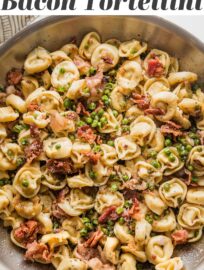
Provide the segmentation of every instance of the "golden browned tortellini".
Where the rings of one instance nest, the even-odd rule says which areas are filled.
[[[131,101],[127,100],[126,90],[125,92],[124,89],[118,86],[116,86],[111,93],[110,97],[111,103],[111,107],[112,105],[113,109],[117,110],[118,112],[122,112],[127,111],[127,110],[131,105]]]
[[[125,117],[131,121],[135,120],[138,116],[143,115],[144,115],[144,112],[140,109],[139,109],[137,105],[134,105],[130,107],[126,112]]]
[[[118,247],[120,243],[118,239],[115,237],[107,237],[106,241],[104,245],[104,249],[103,250],[105,258],[112,263],[112,264],[117,265],[119,261],[119,251]]]
[[[162,172],[147,162],[143,161],[137,161],[135,165],[135,169],[137,173],[138,177],[147,182],[151,182],[151,181],[155,183],[159,183],[162,179]]]
[[[183,269],[183,263],[180,257],[177,257],[170,259],[164,262],[157,264],[155,268],[157,270],[175,270],[173,269],[179,270]]]
[[[98,213],[102,213],[106,207],[113,206],[113,205],[118,207],[123,206],[124,202],[124,199],[121,193],[119,192],[115,192],[110,189],[109,189],[105,187],[101,187],[98,192],[96,197],[95,204],[95,208]]]
[[[28,54],[28,55],[24,64],[25,71],[29,74],[32,74],[41,72],[47,69],[52,63],[52,59],[48,51],[45,49],[41,47],[38,47]]]
[[[15,194],[15,192],[14,188],[10,185],[4,185],[0,190],[0,217],[3,218],[8,216],[12,213],[14,209],[13,204],[13,198]]]
[[[41,180],[41,176],[42,174],[37,164],[34,168],[34,166],[24,165],[17,173],[14,178],[13,186],[23,197],[28,198],[33,198],[38,192],[40,188]]]
[[[191,116],[196,116],[201,109],[201,103],[199,101],[189,98],[183,98],[181,102],[178,105],[178,107],[182,110],[184,114],[193,115]]]
[[[186,196],[186,200],[188,203],[192,203],[202,205],[204,206],[204,188],[202,187],[194,187],[196,188],[192,188],[188,189],[187,195]]]
[[[59,208],[63,210],[67,215],[72,216],[78,216],[82,214],[84,212],[94,207],[94,201],[92,197],[86,194],[82,191],[79,189],[72,189],[70,193],[63,201],[58,204]]]
[[[0,123],[3,123],[15,121],[19,116],[19,112],[18,114],[15,110],[14,112],[14,109],[10,106],[6,107],[1,107],[0,110]]]
[[[90,95],[90,91],[88,87],[87,88],[86,80],[84,79],[80,79],[82,80],[78,80],[74,81],[68,89],[66,95],[69,99],[75,100],[83,97],[89,97]]]
[[[41,243],[49,245],[50,249],[51,250],[55,250],[53,249],[59,246],[68,244],[67,243],[67,239],[68,241],[69,236],[68,232],[64,231],[61,231],[57,233],[52,233],[44,235],[42,237],[40,240]]]
[[[67,179],[68,186],[71,188],[77,188],[88,187],[92,187],[94,184],[93,180],[87,177],[83,174],[79,174],[81,175],[77,175]]]
[[[194,169],[193,168],[193,173],[197,176],[203,176],[204,174],[204,169],[203,171],[204,165],[204,146],[196,146],[195,145],[189,154],[188,161],[187,161],[189,165],[192,165]]]
[[[90,162],[85,165],[85,172],[86,178],[87,176],[90,180],[94,180],[93,181],[94,186],[101,186],[105,184],[108,180],[108,178],[110,174],[108,167],[105,165],[100,161],[99,161],[95,164],[90,163]]]
[[[133,239],[133,236],[129,233],[129,229],[127,225],[121,225],[121,224],[117,222],[114,227],[114,233],[117,238],[118,238],[121,243],[126,244],[130,241],[134,240]]]
[[[142,245],[146,245],[149,240],[151,231],[152,231],[152,227],[151,224],[144,219],[140,219],[142,220],[137,221],[135,227],[135,238],[136,242],[138,242]]]
[[[6,101],[7,106],[11,106],[16,110],[22,113],[25,113],[26,111],[26,105],[24,100],[20,97],[14,94],[9,94],[11,95],[7,96]]]
[[[163,215],[158,218],[156,219],[158,220],[154,220],[152,224],[152,231],[157,232],[166,232],[173,231],[176,227],[176,219],[173,211],[171,210],[166,210]]]
[[[164,201],[160,198],[159,194],[155,191],[156,192],[151,192],[144,194],[144,196],[145,202],[148,208],[153,212],[158,215],[160,215],[165,211],[163,210],[167,209],[167,206]]]
[[[83,58],[90,60],[95,49],[100,45],[101,39],[98,33],[94,32],[91,32],[84,36],[84,37],[80,45],[79,50],[79,55]]]
[[[131,59],[135,58],[136,57],[145,52],[147,48],[147,44],[143,42],[141,43],[138,41],[134,39],[133,40],[127,41],[120,44],[119,51],[119,56],[121,57],[125,57]]]
[[[38,105],[41,109],[42,110],[48,111],[55,110],[60,110],[62,106],[62,99],[59,94],[55,91],[50,91],[52,90],[47,91],[43,88],[42,87],[37,89],[28,96],[26,100],[26,106],[28,107],[32,104]]]
[[[103,43],[105,44],[100,44],[100,45],[96,47],[92,54],[91,59],[91,63],[93,67],[97,67],[100,65],[102,65],[104,71],[108,71],[109,69],[114,68],[117,64],[119,60],[119,58],[118,49],[115,47],[111,45],[107,44]]]
[[[177,178],[173,178],[172,180],[164,182],[161,186],[160,185],[159,192],[160,196],[165,203],[170,207],[176,208],[177,207],[183,202],[186,196],[187,191],[187,187],[185,183]]]
[[[59,51],[55,51],[51,53],[50,54],[50,55],[52,59],[52,67],[54,67],[60,63],[64,61],[70,60],[70,59],[64,51],[58,50]]]
[[[148,261],[155,265],[162,263],[170,259],[173,253],[173,245],[171,239],[163,235],[159,235],[157,236],[151,237],[146,247],[146,252],[148,260]]]
[[[161,163],[163,171],[164,171],[164,175],[170,175],[181,169],[184,165],[184,162],[180,159],[178,151],[175,147],[168,147],[170,148],[165,148],[158,153],[157,158],[160,163]]]
[[[201,206],[194,204],[184,203],[179,210],[179,213],[177,218],[178,222],[183,228],[192,229],[199,229],[204,226],[204,208]]]
[[[185,81],[185,82],[189,82],[191,83],[197,80],[197,74],[196,74],[192,72],[182,71],[183,72],[178,72],[170,73],[169,78],[168,76],[168,80],[171,86],[172,85],[173,85],[181,83]]]
[[[70,217],[66,219],[65,219],[62,224],[62,228],[69,233],[69,239],[73,244],[77,244],[79,239],[80,239],[80,230],[83,228],[83,224],[80,218],[78,217]]]
[[[160,78],[152,78],[147,80],[144,86],[144,90],[143,88],[144,94],[151,96],[149,97],[151,97],[155,94],[161,92],[165,91],[165,92],[170,90],[170,86],[168,80],[166,78],[162,77]]]
[[[107,133],[118,132],[120,128],[120,125],[116,117],[114,116],[113,112],[110,108],[103,114],[104,118],[106,118],[106,124],[103,125],[103,127],[100,127],[99,130],[100,133]]]
[[[21,90],[25,98],[26,98],[33,92],[38,88],[39,88],[39,84],[37,79],[35,77],[29,76],[23,76],[23,77],[21,81]]]
[[[4,125],[0,123],[0,139],[1,143],[6,137],[7,135],[7,133],[6,129]]]
[[[139,156],[141,152],[141,150],[139,146],[138,146],[130,135],[126,135],[126,136],[119,137],[115,139],[115,148],[118,155],[119,159],[124,160],[130,160],[135,158]]]
[[[33,124],[40,128],[45,128],[48,124],[49,123],[49,119],[46,112],[42,112],[35,110],[37,111],[32,111],[28,112],[23,115],[23,120],[25,124],[31,125]]]
[[[65,137],[60,137],[62,138],[52,139],[48,139],[45,141],[44,142],[44,150],[46,154],[49,158],[55,159],[59,159],[66,158],[70,157],[72,148],[72,143],[70,139]]]
[[[128,244],[121,246],[121,248],[125,253],[129,253],[135,256],[136,260],[140,262],[146,262],[147,260],[146,252],[145,251],[144,246],[141,245],[137,243],[133,240],[128,243]]]
[[[63,177],[63,178],[59,176],[51,174],[47,169],[46,166],[42,167],[41,170],[42,174],[41,179],[41,183],[45,186],[51,189],[52,190],[60,190],[66,186],[67,182],[67,181],[66,177]]]
[[[125,253],[120,256],[119,265],[118,269],[121,270],[136,270],[136,260],[135,256],[129,253]]]
[[[71,154],[70,156],[72,160],[77,167],[81,167],[88,162],[89,158],[89,153],[91,152],[91,148],[90,144],[79,141],[76,140],[73,144],[72,147]]]
[[[101,150],[101,160],[104,165],[108,166],[112,166],[117,162],[118,158],[117,153],[114,147],[110,146],[106,144],[103,144],[100,146]]]
[[[161,91],[163,92],[159,92],[153,95],[151,99],[151,105],[154,109],[155,108],[162,110],[164,112],[160,115],[157,115],[156,117],[159,121],[164,122],[171,120],[174,116],[176,112],[178,98],[177,97],[173,92],[165,91]]]
[[[88,265],[86,263],[79,259],[75,258],[64,258],[61,262],[57,268],[57,270],[86,270],[88,269]]]
[[[139,83],[142,79],[143,78],[141,65],[137,62],[133,60],[131,61],[127,61],[122,64],[117,73],[117,82],[119,86],[125,89],[128,89],[133,90]]]

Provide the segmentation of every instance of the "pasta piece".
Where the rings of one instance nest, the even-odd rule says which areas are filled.
[[[20,97],[16,95],[13,94],[9,94],[11,95],[7,96],[6,101],[7,106],[11,105],[9,106],[11,106],[15,109],[22,113],[25,113],[26,112],[26,108],[25,101]]]
[[[163,263],[169,259],[170,259],[173,253],[173,245],[171,239],[167,237],[162,235],[151,237],[146,247],[146,251],[147,257],[149,262],[155,265],[162,263]]]
[[[103,127],[100,127],[99,130],[100,133],[106,133],[119,132],[120,130],[119,131],[120,126],[118,121],[114,115],[112,110],[110,108],[104,113],[103,117],[106,118],[106,124],[103,125]]]
[[[10,106],[6,107],[1,107],[0,110],[0,123],[3,123],[15,121],[19,116],[19,114],[13,110],[14,109]]]
[[[42,174],[41,181],[42,184],[52,190],[59,190],[63,189],[66,185],[67,184],[67,180],[64,176],[64,178],[60,177],[57,177],[49,172],[46,167],[41,167]]]
[[[64,258],[61,262],[57,268],[57,270],[87,270],[88,268],[87,264],[84,262],[78,259],[74,258]]]
[[[60,231],[62,232],[47,234],[42,236],[42,239],[41,237],[40,242],[44,244],[48,244],[50,248],[51,252],[55,248],[62,245],[66,245],[67,243],[67,239],[68,241],[69,236],[68,232],[64,231]]]
[[[64,51],[58,50],[59,51],[55,51],[51,53],[50,54],[50,55],[52,59],[52,67],[54,67],[64,61],[71,60]]]
[[[113,166],[117,161],[118,160],[117,153],[114,147],[110,146],[106,144],[103,144],[99,147],[101,147],[101,160],[104,165],[109,166]]]
[[[157,270],[175,270],[173,269],[179,270],[183,269],[183,263],[180,257],[177,257],[170,259],[164,262],[157,264],[155,268]]]
[[[186,197],[186,201],[189,203],[199,204],[200,205],[204,206],[204,188],[200,187],[194,187],[196,188],[192,188],[188,189]]]
[[[91,32],[84,36],[79,48],[79,54],[82,58],[90,60],[95,49],[100,45],[101,39],[98,33],[94,32]]]
[[[89,153],[91,152],[91,148],[89,144],[88,143],[84,143],[80,141],[75,141],[72,146],[71,154],[70,156],[73,162],[77,167],[81,167],[88,162],[89,158]]]
[[[119,239],[122,244],[126,244],[130,241],[133,241],[133,237],[129,232],[128,226],[126,225],[122,225],[117,222],[114,226],[114,232],[115,236]]]
[[[66,231],[67,231],[69,235],[69,239],[73,244],[77,244],[79,239],[80,239],[80,230],[83,228],[83,224],[80,218],[78,217],[71,217],[69,218],[64,220],[62,224],[62,228]]]
[[[176,219],[174,214],[172,210],[166,211],[163,216],[161,216],[156,220],[153,221],[152,226],[152,231],[157,232],[168,232],[173,231],[176,227]]]
[[[191,151],[189,154],[187,162],[188,164],[193,166],[194,170],[193,171],[196,176],[203,176],[204,174],[204,169],[203,171],[204,166],[204,162],[203,158],[204,152],[204,146],[195,146]]]
[[[84,79],[80,79],[82,80],[78,80],[74,81],[68,89],[66,96],[70,99],[74,100],[78,99],[82,97],[88,97],[90,94],[89,88],[87,87],[86,80]]]
[[[152,226],[144,219],[142,219],[136,222],[135,231],[135,238],[136,242],[138,242],[142,245],[146,245],[150,238],[150,234],[152,230]]]
[[[149,95],[151,97],[155,94],[165,91],[165,92],[170,90],[170,86],[168,80],[166,78],[162,77],[160,78],[152,78],[147,80],[144,86],[144,90],[143,90],[145,95]]]
[[[35,111],[31,111],[23,114],[23,119],[24,123],[30,125],[34,124],[35,125],[39,128],[44,128],[48,125],[49,121],[49,118],[47,118],[47,113],[45,112]]]
[[[162,200],[157,192],[152,192],[150,193],[151,192],[144,194],[144,196],[145,202],[148,208],[153,212],[158,215],[160,215],[165,211],[163,210],[167,209],[167,206]]]
[[[143,42],[141,43],[138,41],[134,39],[133,40],[127,41],[120,44],[119,51],[119,56],[121,57],[125,57],[131,59],[137,57],[143,53],[147,50],[147,44]]]
[[[88,187],[92,187],[94,184],[93,180],[90,179],[84,175],[80,174],[81,175],[77,175],[67,179],[68,186],[71,188],[77,188]]]
[[[139,177],[140,178],[145,181],[147,182],[151,182],[158,183],[162,180],[162,172],[150,164],[144,161],[138,161],[140,162],[136,162],[135,167],[136,172]]]
[[[0,123],[0,141],[2,141],[6,138],[7,134],[7,133],[6,129],[4,125]]]
[[[106,241],[104,245],[104,249],[103,250],[105,258],[112,263],[112,264],[117,265],[119,261],[119,252],[118,248],[119,244],[119,240],[115,237],[107,237]]]
[[[127,135],[125,136],[119,137],[115,139],[115,148],[118,155],[119,159],[124,160],[130,160],[135,158],[139,156],[141,152],[140,148],[134,141],[131,136]]]
[[[94,186],[101,186],[107,183],[110,173],[107,166],[106,166],[100,161],[98,161],[97,164],[91,164],[90,162],[86,164],[85,169],[85,173],[86,177],[93,181]]]
[[[72,148],[72,143],[69,138],[63,137],[65,138],[61,137],[63,138],[53,139],[48,139],[45,141],[44,142],[44,150],[47,156],[52,159],[57,159],[66,158],[70,157]]]
[[[116,86],[111,93],[110,98],[111,102],[111,106],[116,110],[119,112],[123,112],[127,110],[131,105],[131,101],[127,100],[127,98],[122,87]]]
[[[135,61],[125,61],[119,69],[117,73],[117,77],[116,77],[118,85],[123,88],[133,90],[139,83],[142,79],[143,78],[142,73],[142,69],[139,63]]]
[[[56,88],[63,87],[67,88],[69,84],[76,80],[78,80],[80,75],[78,70],[74,63],[71,61],[64,61],[60,63],[59,63],[54,69],[51,76],[51,81],[52,85]]]
[[[189,83],[196,81],[198,79],[197,74],[196,74],[192,72],[189,72],[184,71],[180,72],[170,73],[169,78],[168,76],[168,80],[171,86],[172,85],[173,85],[184,82],[184,81],[191,82]]]
[[[52,64],[52,60],[50,55],[49,55],[48,51],[41,47],[38,47],[33,50],[33,51],[29,53],[24,64],[24,68],[27,73],[30,74],[38,73],[43,71],[47,69]]]
[[[31,76],[23,76],[22,80],[21,81],[21,90],[25,98],[26,98],[33,92],[38,88],[39,88],[39,84],[36,78]]]
[[[135,256],[131,255],[133,254],[127,253],[125,253],[121,255],[120,258],[118,270],[137,270],[136,267],[136,260]]]
[[[92,54],[91,59],[91,63],[93,67],[98,67],[98,65],[102,65],[104,72],[108,71],[109,69],[114,68],[117,64],[119,60],[118,49],[115,47],[111,45],[107,44],[103,43],[105,44],[100,44],[100,45],[96,47]]]
[[[184,201],[187,193],[187,187],[185,183],[177,178],[173,178],[172,180],[164,182],[160,187],[159,189],[159,193],[163,201],[170,207],[176,208],[177,207]]]

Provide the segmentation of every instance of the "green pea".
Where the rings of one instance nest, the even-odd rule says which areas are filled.
[[[199,179],[197,177],[193,176],[192,178],[192,182],[195,183],[197,183]]]
[[[92,171],[91,172],[90,170],[89,175],[91,179],[96,179],[97,175],[96,172]]]
[[[92,75],[94,75],[96,71],[96,68],[92,67],[90,67],[88,74],[89,72],[89,76]]]
[[[124,181],[128,181],[129,179],[128,175],[123,175],[122,178]]]
[[[85,223],[89,223],[90,221],[90,219],[86,217],[82,217],[82,221],[85,225]]]
[[[96,112],[92,112],[91,115],[92,119],[94,119],[97,114]]]
[[[194,139],[194,143],[195,145],[199,145],[200,144],[200,140],[198,139]]]
[[[60,144],[56,144],[55,147],[58,151],[61,147],[61,145]]]
[[[198,147],[197,150],[198,152],[202,152],[202,148],[200,147]]]
[[[109,89],[105,89],[104,94],[108,96],[110,95],[110,90]]]
[[[23,164],[24,164],[25,161],[23,157],[18,157],[16,161],[16,165],[19,166]]]
[[[126,200],[124,204],[125,209],[126,208],[130,208],[132,206],[132,202],[128,200]]]
[[[64,93],[66,91],[65,87],[58,87],[57,90],[59,93]]]
[[[22,184],[23,187],[28,187],[29,185],[29,181],[27,179],[23,179]]]
[[[185,150],[182,150],[180,153],[181,156],[187,156],[188,154],[189,153]]]
[[[95,128],[98,126],[98,121],[96,120],[94,120],[91,125],[94,129]]]
[[[160,169],[160,163],[158,161],[154,160],[151,162],[151,164],[152,166],[158,169],[159,167]]]
[[[170,184],[169,183],[165,183],[163,187],[166,192],[170,191]]]
[[[95,219],[93,220],[93,224],[97,226],[98,225],[98,221],[99,220]]]
[[[102,232],[106,235],[110,234],[109,233],[108,229],[107,229],[103,227],[102,229],[101,227]]]
[[[110,146],[114,147],[114,141],[109,141],[106,143]]]
[[[186,147],[187,152],[188,151],[191,151],[192,147],[189,143]]]
[[[150,152],[150,157],[155,158],[157,156],[157,152],[154,150]]]
[[[169,161],[174,162],[176,159],[174,155],[172,154],[170,154],[169,159]]]
[[[181,139],[181,143],[184,145],[188,144],[187,143],[187,141],[185,139]]]
[[[64,105],[65,109],[68,109],[72,107],[73,101],[69,100],[71,99],[66,98],[64,101]]]
[[[94,152],[99,152],[101,149],[100,145],[95,145],[93,149]]]
[[[116,118],[118,116],[118,112],[115,110],[113,110],[113,114]]]
[[[58,71],[62,74],[66,73],[65,72],[65,69],[64,68],[60,68],[60,71]]]
[[[23,146],[28,145],[28,139],[26,138],[22,138],[21,141],[21,143]]]
[[[100,122],[104,124],[107,123],[107,118],[106,117],[102,117],[100,120]]]
[[[122,132],[126,132],[130,131],[130,127],[128,126],[123,126],[122,130],[124,131]]]
[[[153,223],[153,219],[151,215],[147,214],[146,213],[145,220],[151,224]]]
[[[167,146],[167,147],[172,145],[172,141],[170,139],[166,139],[165,142],[165,146]]]
[[[103,116],[104,112],[103,108],[102,110],[101,108],[98,112],[98,116],[101,117]]]
[[[198,135],[196,133],[190,132],[189,135],[190,138],[194,139],[198,138]]]
[[[119,221],[119,225],[120,223],[121,225],[125,223],[125,219],[122,217],[120,217],[118,221]]]
[[[80,127],[84,126],[85,125],[87,124],[85,122],[80,120],[80,121],[77,122],[77,126]]]
[[[91,124],[93,121],[94,120],[90,117],[86,117],[85,120],[87,124]]]
[[[103,95],[102,97],[102,101],[107,102],[105,101],[109,101],[109,97],[107,95]]]
[[[119,215],[123,213],[124,209],[125,208],[120,207],[116,209],[116,213],[119,214]]]
[[[84,228],[82,229],[81,229],[80,233],[81,237],[83,237],[87,236],[88,232],[89,231],[85,228]]]
[[[19,133],[24,129],[24,126],[19,124],[18,124],[14,126],[12,130],[14,131],[12,132]]]
[[[117,191],[118,189],[118,185],[116,184],[112,184],[111,187],[112,192],[113,191]]]
[[[125,117],[122,121],[123,126],[124,125],[127,125],[129,122],[130,121],[126,118]]]
[[[194,169],[192,165],[188,165],[187,169],[190,171],[194,171],[192,170]]]
[[[85,228],[90,231],[93,230],[93,224],[89,223],[85,223]]]
[[[93,102],[88,104],[88,109],[91,110],[95,110],[96,106],[97,105]]]
[[[166,155],[169,156],[171,153],[170,149],[168,148],[166,148],[163,150]]]

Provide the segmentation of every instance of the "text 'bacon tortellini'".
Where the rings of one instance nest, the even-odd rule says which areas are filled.
[[[121,57],[125,57],[131,59],[132,59],[139,56],[140,55],[145,52],[147,48],[147,44],[143,42],[140,43],[140,42],[134,39],[133,40],[127,41],[120,44],[119,51],[119,56]]]
[[[42,110],[46,111],[57,110],[61,110],[62,106],[62,99],[59,94],[55,91],[50,91],[52,90],[47,91],[43,88],[42,87],[35,90],[35,91],[30,94],[26,100],[26,104],[27,108],[32,105],[38,105],[41,109]]]
[[[184,162],[180,160],[179,154],[176,148],[174,147],[168,147],[170,148],[165,148],[159,152],[159,153],[157,156],[158,161],[161,163],[163,172],[164,172],[164,175],[170,175],[181,169],[184,165]]]
[[[165,91],[165,92],[170,90],[170,87],[167,79],[163,77],[159,78],[152,78],[147,80],[144,86],[144,88],[143,90],[145,95],[149,95],[151,97],[155,94],[161,92]]]
[[[60,190],[65,187],[67,183],[67,179],[65,177],[63,178],[57,175],[54,175],[49,172],[46,167],[42,167],[41,170],[42,172],[41,183],[45,186],[51,189],[52,190]]]
[[[74,163],[77,167],[81,167],[85,165],[88,162],[89,158],[89,154],[91,151],[91,146],[87,143],[85,143],[77,140],[73,143],[70,157]]]
[[[183,268],[183,263],[180,257],[177,257],[170,259],[164,262],[157,264],[155,268],[157,270],[182,270]]]
[[[82,58],[90,60],[95,49],[100,45],[101,39],[98,33],[94,32],[91,32],[84,36],[84,37],[80,45],[79,50],[79,54]]]
[[[24,64],[25,71],[29,74],[32,74],[41,72],[47,69],[52,63],[52,59],[48,51],[45,49],[41,47],[38,47],[29,53]]]
[[[33,198],[38,192],[40,188],[41,180],[41,172],[39,169],[38,164],[37,164],[34,166],[24,165],[17,173],[15,176],[13,184],[14,187],[23,197],[28,198]]]
[[[52,159],[59,159],[66,158],[70,157],[72,148],[72,144],[71,140],[65,137],[60,137],[62,138],[51,139],[51,138],[44,141],[44,150],[47,156]]]
[[[120,244],[119,240],[115,237],[107,237],[106,241],[105,242],[103,251],[106,259],[110,262],[115,265],[117,265],[119,261],[119,253],[120,255],[119,248],[119,244]]]
[[[154,136],[156,131],[156,126],[153,120],[150,118],[146,116],[138,116],[135,121],[131,123],[130,128],[130,133],[131,137],[135,140],[138,145],[143,146],[149,143],[150,143]]]
[[[54,68],[54,69],[51,75],[51,81],[52,85],[56,88],[62,87],[67,88],[69,84],[73,82],[74,81],[79,79],[79,72],[75,64],[71,61],[64,61],[60,63]]]
[[[105,165],[100,161],[99,161],[95,164],[90,163],[90,162],[85,165],[85,174],[89,179],[93,180],[94,186],[101,186],[107,183],[108,179],[108,178],[110,174],[108,167]]]
[[[48,125],[49,121],[49,119],[46,112],[42,112],[35,110],[37,111],[32,111],[28,112],[23,115],[23,119],[24,123],[30,125],[34,124],[35,125],[39,128],[44,128]]]
[[[19,112],[18,114],[15,110],[14,112],[14,109],[10,106],[6,107],[1,107],[0,110],[0,123],[3,123],[15,121],[19,116]]]
[[[141,152],[141,150],[139,146],[138,146],[130,135],[126,135],[126,136],[119,137],[115,139],[115,148],[118,155],[118,158],[122,160],[130,160],[135,158],[139,156]]]
[[[146,57],[144,61],[144,67],[148,75],[152,77],[155,76],[155,77],[159,77],[163,75],[165,75],[166,76],[169,70],[170,63],[170,59],[169,55],[165,52],[161,50],[153,49],[152,49]],[[156,60],[158,62],[162,72],[157,72],[153,74],[152,75],[150,71],[149,73],[149,67],[151,60]]]
[[[66,219],[65,219],[62,224],[62,228],[69,233],[69,239],[73,244],[77,244],[77,243],[80,238],[80,231],[83,227],[83,224],[80,218],[78,217],[70,217]]]
[[[101,160],[104,165],[109,166],[113,166],[118,160],[117,152],[116,152],[115,148],[106,144],[103,144],[99,147],[101,147]]]
[[[146,247],[146,252],[149,263],[150,262],[155,265],[162,263],[170,259],[173,253],[173,245],[171,239],[163,235],[159,235],[157,236],[151,237]]]
[[[10,142],[9,140],[5,140],[3,144],[0,147],[0,160],[1,158],[0,166],[0,170],[4,171],[8,170],[12,170],[16,169],[18,164],[17,163],[19,157],[22,156],[23,153],[20,147],[17,143]]]
[[[165,211],[163,210],[167,209],[167,206],[160,197],[158,193],[158,192],[154,191],[156,192],[148,192],[144,194],[144,196],[145,202],[148,208],[153,212],[158,215],[160,215]]]
[[[118,207],[123,206],[124,202],[124,199],[121,193],[119,192],[114,192],[110,189],[106,187],[100,187],[100,188],[97,194],[95,202],[95,208],[97,212],[101,214],[106,208],[112,206],[116,206]]]
[[[77,188],[88,187],[92,187],[94,184],[93,180],[92,180],[84,175],[85,174],[79,174],[81,175],[77,175],[67,179],[68,185],[71,188]]]
[[[188,203],[192,203],[204,206],[204,188],[202,187],[196,187],[194,188],[190,188],[187,193],[186,200]]]
[[[169,78],[168,76],[168,80],[170,84],[171,85],[173,85],[178,84],[184,82],[189,82],[191,83],[197,80],[198,79],[197,74],[196,74],[192,72],[189,72],[184,71],[180,72],[170,73]]]
[[[151,101],[151,105],[154,109],[155,108],[162,110],[163,113],[161,115],[157,115],[156,117],[159,121],[164,122],[171,120],[174,116],[176,112],[177,104],[177,100],[178,100],[177,96],[173,93],[171,92],[163,91],[153,95]]]
[[[143,179],[144,181],[149,182],[159,183],[162,179],[162,172],[147,162],[143,161],[137,161],[135,165],[135,169],[139,178]]]
[[[103,69],[105,72],[112,68],[114,68],[117,64],[119,60],[119,58],[118,49],[115,47],[111,45],[107,44],[103,43],[105,44],[101,44],[98,46],[96,48],[93,52],[91,58],[91,62],[92,66],[96,68],[100,65],[104,68]]]
[[[123,88],[133,90],[139,83],[142,79],[143,78],[141,65],[138,62],[134,61],[125,61],[119,69],[117,73],[117,77],[116,77],[118,85]]]
[[[79,189],[72,189],[69,195],[61,202],[58,205],[67,215],[72,216],[78,216],[90,209],[93,208],[94,204],[94,201],[92,197],[87,195],[82,191]]]
[[[183,204],[179,210],[179,213],[177,218],[178,222],[183,228],[192,229],[199,229],[204,226],[204,208],[201,206],[193,204],[185,203],[187,204]]]
[[[166,210],[162,216],[161,216],[157,219],[153,221],[152,226],[152,231],[157,232],[166,232],[173,231],[176,227],[176,219],[173,211],[171,210]]]
[[[196,176],[203,176],[204,174],[204,146],[196,146],[195,145],[189,154],[189,157],[187,162],[188,164],[193,166],[194,169],[193,172]]]
[[[120,256],[120,257],[118,270],[136,270],[136,260],[135,256],[129,253],[125,253]]]
[[[163,201],[170,207],[176,208],[177,207],[183,202],[186,196],[187,191],[187,187],[185,183],[177,178],[173,178],[172,180],[164,182],[160,187],[159,189],[159,193]]]
[[[151,224],[144,219],[140,219],[142,220],[137,221],[135,227],[135,238],[136,242],[138,242],[142,245],[146,245],[150,238],[150,234],[152,230],[152,228]]]

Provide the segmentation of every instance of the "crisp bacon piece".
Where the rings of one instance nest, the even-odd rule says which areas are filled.
[[[98,162],[101,156],[100,153],[89,152],[85,155],[89,157],[89,161],[93,164],[96,165]]]
[[[107,56],[103,56],[102,58],[105,63],[108,64],[112,65],[113,64],[113,60],[111,58]]]
[[[103,143],[103,140],[102,140],[100,135],[97,135],[96,142],[96,143],[100,145],[101,144]]]
[[[47,168],[50,173],[55,174],[72,174],[78,171],[74,168],[73,162],[69,159],[59,160],[49,159],[47,163]]]
[[[86,116],[89,116],[90,114],[90,112],[86,110],[85,106],[80,102],[77,104],[76,113],[78,114],[82,114]]]
[[[7,74],[7,80],[8,84],[15,85],[19,84],[22,79],[22,70],[14,68],[10,70]]]
[[[30,103],[27,108],[29,112],[30,111],[40,111],[40,105],[34,103]]]
[[[186,243],[188,239],[188,234],[187,230],[183,229],[182,230],[178,230],[171,234],[171,236],[175,245],[182,244]]]
[[[33,242],[28,244],[27,246],[27,250],[25,254],[25,259],[33,262],[36,261],[38,261],[46,263],[51,263],[51,259],[52,255],[50,251],[49,250],[48,246],[42,243],[39,243],[36,241]]]
[[[21,223],[20,227],[14,230],[14,237],[18,242],[23,244],[26,245],[29,243],[34,242],[32,241],[36,240],[37,234],[39,230],[39,226],[38,222],[33,220],[29,220],[29,221],[22,223]]]
[[[125,199],[128,200],[132,199],[133,201],[136,197],[137,199],[137,192],[135,190],[131,190],[126,188],[125,190],[124,188],[123,194]]]
[[[204,131],[199,131],[198,134],[200,137],[200,141],[203,146],[204,144]]]
[[[93,258],[100,257],[100,255],[98,249],[90,247],[88,247],[83,244],[78,244],[77,246],[76,253],[76,257],[82,260],[86,260],[87,261]]]
[[[75,54],[74,57],[73,61],[74,63],[77,67],[80,72],[80,73],[84,74],[88,73],[89,70],[91,66],[89,62],[84,60],[84,59],[79,56],[80,55]]]
[[[126,189],[135,190],[145,190],[147,187],[146,183],[143,181],[141,182],[137,179],[134,178],[128,181],[123,183],[122,188],[123,189],[128,188]]]
[[[88,144],[93,144],[97,137],[92,128],[91,129],[88,125],[84,125],[86,126],[79,127],[77,131],[77,136],[84,141],[90,143]]]
[[[87,86],[90,89],[94,89],[98,87],[102,84],[103,76],[103,71],[101,67],[94,76],[88,77],[85,78]]]
[[[107,262],[108,263],[104,263],[98,258],[93,258],[88,261],[88,265],[90,268],[96,270],[94,269],[101,270],[115,270],[116,268],[115,266]]]
[[[92,247],[92,248],[96,246],[101,238],[103,237],[103,232],[99,230],[95,231],[97,232],[92,232],[90,235],[90,236],[86,242],[83,244],[87,247]]]
[[[61,219],[66,218],[69,216],[57,205],[59,204],[55,201],[54,203],[53,201],[52,208],[52,216],[56,218],[57,219]]]
[[[52,111],[50,117],[50,126],[54,133],[55,132],[60,132],[66,129],[66,128],[68,124],[68,119],[65,117],[59,114],[60,113],[56,111]]]
[[[104,223],[108,220],[117,220],[119,216],[116,212],[116,208],[118,207],[115,206],[111,206],[107,208],[106,208],[99,218],[99,220],[98,218],[99,223]]]
[[[164,115],[165,113],[165,111],[159,108],[149,108],[144,111],[146,114],[159,115]]]
[[[26,158],[28,163],[30,163],[35,159],[40,156],[40,155],[43,151],[43,143],[38,139],[34,140],[29,146],[26,146],[24,151],[25,151]]]
[[[32,124],[31,126],[30,124],[30,133],[32,138],[39,138],[40,134],[40,130],[36,125]]]
[[[161,133],[166,134],[173,134],[173,136],[178,137],[176,136],[180,136],[184,133],[180,130],[181,128],[181,126],[171,121],[167,121],[166,124],[161,126],[160,129]]]
[[[62,188],[64,189],[60,191],[57,197],[57,201],[60,202],[62,202],[65,198],[68,193],[69,195],[69,188],[68,187],[64,187],[66,188]]]
[[[160,62],[159,58],[153,55],[153,59],[150,59],[148,62],[148,67],[147,72],[150,77],[161,77],[164,73],[164,67],[162,63]]]
[[[128,215],[134,219],[139,220],[141,219],[141,215],[140,210],[139,202],[135,197],[134,200],[133,204],[131,208],[128,212]]]
[[[141,95],[136,93],[133,93],[132,96],[132,101],[137,104],[138,108],[142,110],[145,110],[149,109],[150,105],[150,101],[149,100],[145,95]]]

